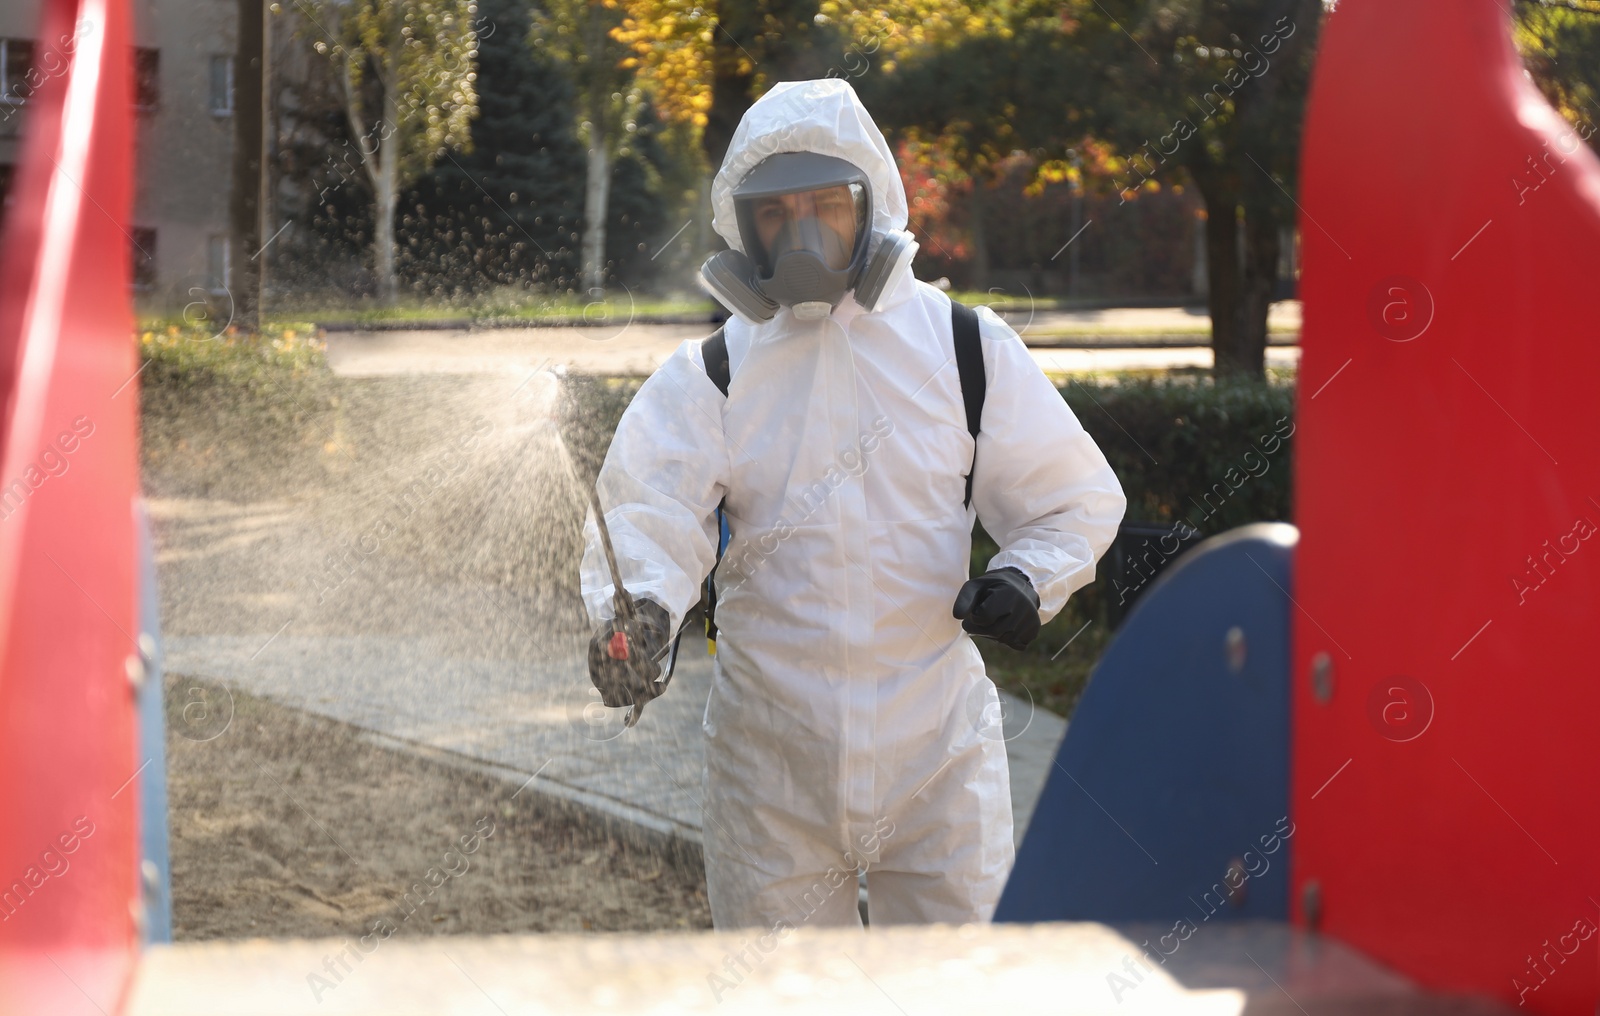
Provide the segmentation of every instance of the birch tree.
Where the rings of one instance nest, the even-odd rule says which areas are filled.
[[[535,14],[530,40],[535,49],[551,53],[570,67],[577,89],[578,135],[587,152],[582,257],[582,286],[592,297],[604,289],[606,269],[606,229],[613,167],[618,157],[627,153],[644,97],[627,62],[629,48],[615,37],[623,15],[615,0],[549,0]]]
[[[310,24],[317,51],[331,59],[353,145],[343,161],[360,165],[372,189],[374,218],[373,254],[379,299],[387,306],[396,299],[395,244],[396,207],[400,191],[449,149],[464,149],[470,144],[469,125],[475,112],[476,7],[472,0],[312,0],[308,5],[297,2]]]

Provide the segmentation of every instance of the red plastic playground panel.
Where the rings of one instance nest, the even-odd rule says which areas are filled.
[[[138,388],[128,300],[131,121],[126,4],[119,0],[49,0],[33,52],[34,71],[26,81],[24,153],[0,257],[0,552],[0,1014],[117,1013],[135,959],[137,876],[135,721],[129,670],[138,671],[134,517]]]
[[[1295,584],[1292,799],[1297,832],[1292,889],[1296,914],[1434,988],[1489,993],[1538,1013],[1593,1013],[1600,970],[1600,769],[1594,761],[1600,692],[1595,676],[1595,622],[1600,603],[1600,454],[1593,414],[1600,367],[1593,302],[1600,273],[1600,164],[1576,131],[1541,99],[1513,51],[1508,13],[1498,0],[1342,0],[1325,24],[1305,138],[1302,197],[1304,352],[1299,381],[1295,511],[1301,534]]]

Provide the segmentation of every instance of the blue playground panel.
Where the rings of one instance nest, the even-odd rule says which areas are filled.
[[[1105,922],[1287,919],[1289,854],[1293,827],[1288,821],[1290,587],[1296,528],[1279,522],[1241,527],[1203,542],[1161,575],[1133,609],[1095,671],[1069,725],[994,917],[996,921],[1092,920]]]
[[[154,652],[147,658],[145,677],[138,696],[139,749],[141,760],[146,760],[139,780],[141,865],[140,888],[145,904],[146,942],[163,943],[172,941],[172,932],[165,745],[163,677],[158,595],[151,532],[142,501],[138,510],[140,569],[140,632],[153,640]]]

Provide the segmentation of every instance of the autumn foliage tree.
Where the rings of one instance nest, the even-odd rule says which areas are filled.
[[[925,46],[881,82],[882,108],[901,129],[960,139],[978,168],[993,165],[1006,147],[1036,154],[1041,175],[1071,175],[1070,156],[1083,150],[1085,137],[1108,142],[1118,155],[1106,164],[1126,200],[1186,176],[1197,186],[1206,204],[1206,245],[1213,346],[1218,374],[1260,376],[1264,373],[1267,320],[1285,228],[1293,223],[1299,134],[1314,45],[1323,11],[1321,0],[1225,0],[1204,4],[1156,6],[1127,0],[1070,0],[1065,4],[1023,3],[989,19],[983,31],[965,34],[949,44]]]
[[[1595,124],[1600,123],[1600,3],[1595,0],[1572,0],[1566,3],[1550,3],[1537,0],[1520,0],[1516,5],[1516,41],[1524,63],[1538,86],[1552,105],[1572,122],[1592,147],[1600,146]]]

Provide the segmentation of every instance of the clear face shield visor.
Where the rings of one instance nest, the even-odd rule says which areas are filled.
[[[749,253],[763,276],[770,277],[783,255],[803,250],[814,255],[831,271],[845,271],[851,267],[858,249],[865,242],[868,212],[866,184],[859,182],[850,182],[798,192],[745,199],[740,218],[750,222],[752,235],[746,237]]]
[[[732,197],[742,251],[730,249],[711,255],[700,272],[708,288],[737,315],[753,323],[772,319],[781,307],[792,307],[797,320],[824,317],[852,291],[863,308],[871,309],[897,271],[908,268],[917,246],[909,234],[896,229],[873,233],[874,208],[870,180],[860,168],[842,159],[813,152],[782,152],[766,157],[733,188]]]

